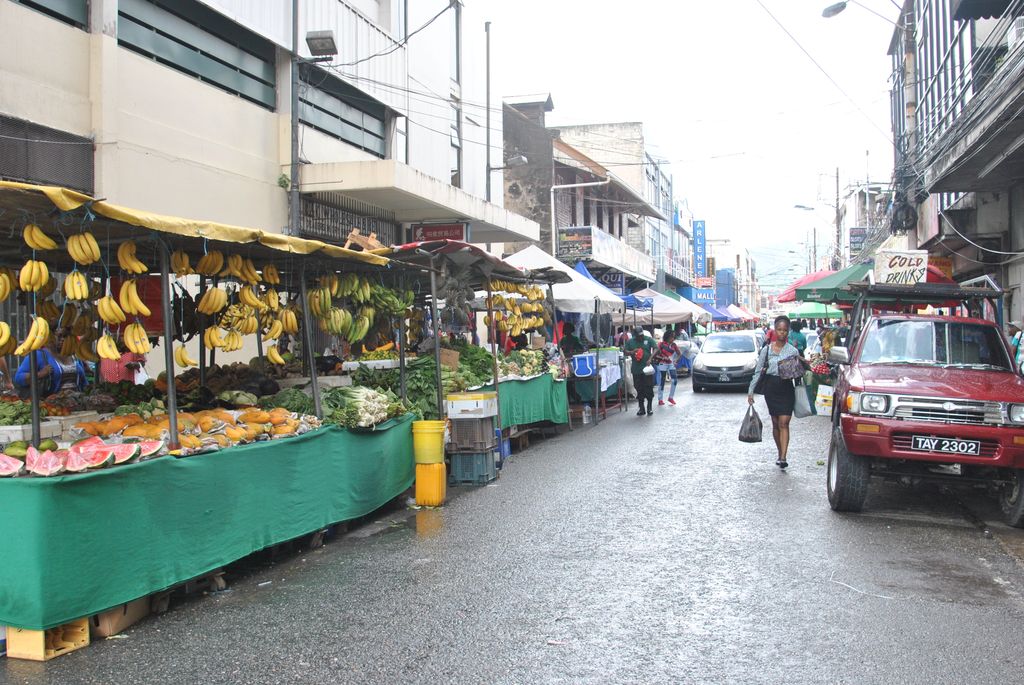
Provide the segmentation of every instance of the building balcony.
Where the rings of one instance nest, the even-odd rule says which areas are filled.
[[[592,261],[632,277],[649,282],[655,282],[657,270],[654,259],[597,227],[587,226],[561,227],[557,229],[557,248],[556,255],[560,260],[573,263],[580,261]]]

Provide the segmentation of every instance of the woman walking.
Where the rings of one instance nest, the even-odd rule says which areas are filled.
[[[790,330],[790,319],[785,316],[780,316],[775,319],[772,339],[762,350],[758,358],[757,366],[748,390],[748,403],[753,405],[755,392],[763,394],[772,420],[773,436],[777,448],[778,456],[776,463],[782,470],[788,467],[787,455],[790,438],[789,428],[795,403],[794,378],[801,374],[805,363],[795,347],[788,342]],[[785,361],[794,358],[798,361]]]
[[[655,377],[654,382],[658,389],[658,406],[664,406],[664,388],[667,376],[671,379],[668,401],[671,405],[675,405],[674,395],[678,380],[676,365],[677,360],[682,356],[679,348],[675,341],[675,332],[671,329],[665,331],[662,341],[658,342],[657,351],[653,360],[655,368]]]

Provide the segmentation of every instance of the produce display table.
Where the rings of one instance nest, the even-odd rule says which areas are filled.
[[[506,380],[500,382],[499,403],[503,429],[515,425],[522,425],[545,421],[556,423],[567,423],[569,419],[568,410],[567,383],[563,380],[555,380],[548,372],[528,380]],[[484,386],[484,390],[494,390],[493,385]]]
[[[40,630],[93,614],[181,583],[269,546],[301,536],[334,523],[366,515],[399,495],[414,483],[411,414],[396,421],[389,430],[358,434],[336,427],[324,427],[296,437],[246,445],[181,459],[169,457],[82,474],[44,478],[20,477],[0,480],[0,516],[6,533],[0,537],[0,624]]]

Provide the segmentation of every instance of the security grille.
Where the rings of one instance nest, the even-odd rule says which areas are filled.
[[[365,236],[375,232],[378,241],[385,245],[393,245],[399,242],[399,226],[397,222],[388,219],[355,213],[337,206],[302,197],[299,231],[302,237],[311,238],[334,244],[343,245],[352,229],[356,228]]]
[[[0,178],[17,181],[61,186],[92,194],[94,189],[94,144],[90,139],[78,136],[23,120],[0,115]]]

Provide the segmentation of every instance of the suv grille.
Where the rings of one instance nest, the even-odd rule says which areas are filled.
[[[745,368],[742,366],[722,367],[714,366],[707,366],[706,369],[710,372],[734,372],[741,371]]]
[[[896,418],[952,424],[981,425],[999,425],[1004,423],[1002,409],[999,403],[993,402],[899,396],[895,398],[895,407],[892,415]]]

